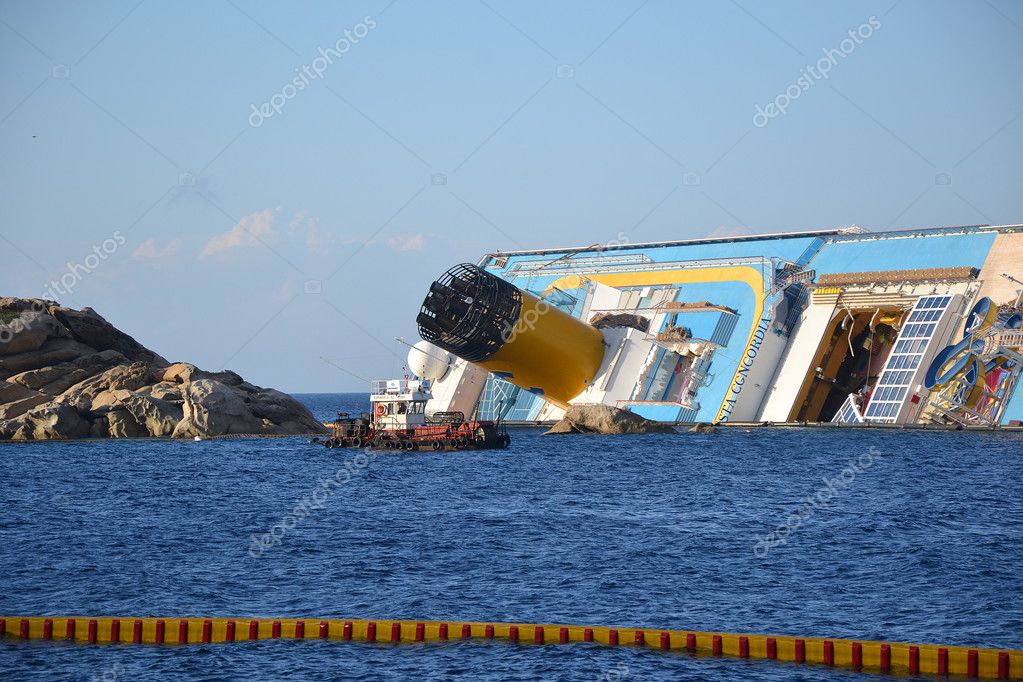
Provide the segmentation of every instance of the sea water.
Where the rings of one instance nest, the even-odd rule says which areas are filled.
[[[324,449],[301,438],[236,440],[51,442],[0,445],[0,615],[309,617],[543,622],[819,636],[1020,648],[1023,644],[1023,437],[1018,433],[757,429],[723,429],[715,434],[545,437],[539,429],[514,430],[509,450],[403,453]],[[89,646],[7,640],[0,642],[0,675],[21,679],[246,678],[368,679],[407,678],[640,680],[659,679],[809,680],[858,678],[850,672],[781,663],[691,657],[686,654],[585,645],[535,647],[475,642],[394,646],[311,640],[177,646]],[[300,396],[321,419],[369,409],[367,395]]]

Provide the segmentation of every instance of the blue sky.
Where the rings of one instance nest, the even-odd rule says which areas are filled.
[[[1023,222],[1020,152],[1023,147],[1023,5],[1008,0],[844,2],[592,2],[520,3],[507,1],[291,3],[253,2],[16,2],[0,1],[0,250],[0,294],[54,297],[46,289],[78,265],[59,301],[77,307],[89,305],[168,359],[236,370],[251,381],[292,391],[365,390],[364,380],[399,374],[404,353],[392,337],[416,338],[414,316],[430,281],[449,266],[495,250],[599,243],[624,237],[628,242],[852,225],[874,228]],[[787,104],[785,113],[753,120],[771,102]],[[261,121],[252,111],[273,101],[279,110]],[[832,57],[826,79],[815,67],[828,50]]]

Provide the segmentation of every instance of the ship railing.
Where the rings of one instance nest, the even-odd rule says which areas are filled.
[[[430,384],[426,381],[400,379],[402,380],[377,380],[371,382],[371,393],[374,395],[397,395],[428,390]]]

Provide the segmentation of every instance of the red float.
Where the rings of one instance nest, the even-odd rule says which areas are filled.
[[[294,639],[305,639],[305,620],[298,620],[295,625]]]
[[[178,636],[178,644],[188,644],[188,630],[189,624],[186,619],[182,619],[179,623]]]
[[[920,651],[918,646],[910,646],[909,651],[908,666],[910,674],[918,674],[920,667]]]
[[[561,627],[559,630],[559,643],[563,644],[567,644],[569,641],[569,629],[566,627]]]
[[[249,640],[257,640],[258,636],[259,624],[257,620],[251,620],[249,624]]]
[[[438,638],[441,640],[448,640],[448,623],[441,623],[438,629]]]
[[[494,639],[494,627],[492,624],[488,624],[485,626],[485,630],[484,637],[487,639]]]
[[[110,632],[110,641],[113,643],[120,643],[120,629],[121,624],[120,619],[114,619],[111,621]]]
[[[721,656],[723,649],[722,643],[722,639],[720,635],[712,635],[712,654],[715,656]]]
[[[804,663],[806,659],[805,646],[805,641],[801,639],[796,639],[794,643],[794,649],[795,661],[799,663]]]
[[[509,634],[508,636],[511,643],[518,643],[519,639],[519,628],[515,625],[511,625],[509,628]]]
[[[609,644],[611,646],[617,646],[619,643],[619,632],[615,629],[611,629],[608,634]]]
[[[592,643],[594,640],[594,634],[592,628],[584,628],[584,642],[588,642]]]
[[[329,622],[324,620],[320,622],[319,627],[319,636],[321,639],[325,639],[329,638]]]
[[[766,643],[766,655],[769,660],[777,660],[777,643],[775,638],[767,638]]]
[[[280,638],[281,634],[281,620],[274,620],[272,623],[271,634],[271,638]]]
[[[376,622],[369,622],[367,625],[366,637],[365,641],[370,642],[376,642],[376,633],[377,627]]]
[[[860,642],[853,642],[851,646],[851,665],[854,671],[862,671],[862,646]]]
[[[942,647],[938,649],[937,656],[937,673],[941,675],[948,675],[948,655],[949,653],[947,648]]]
[[[670,634],[667,632],[662,632],[660,635],[660,648],[664,650],[670,649]]]
[[[236,622],[233,620],[228,620],[225,627],[225,641],[231,642],[235,641],[236,635]]]
[[[96,644],[98,637],[98,623],[96,619],[90,619],[88,623],[87,634],[88,642],[91,644]],[[27,621],[25,621],[25,622],[27,626]]]
[[[352,641],[353,624],[350,622],[345,622],[343,626],[342,639],[345,641]]]
[[[830,666],[834,666],[834,646],[833,642],[829,640],[825,640],[823,643],[823,654],[824,664]]]
[[[978,677],[978,651],[975,649],[970,649],[967,653],[967,676],[974,678]]]
[[[466,623],[462,625],[461,632],[461,638],[464,640],[471,638],[471,628],[470,624]]]
[[[43,630],[43,640],[52,640],[53,636],[53,623],[52,619],[44,619]]]
[[[425,623],[417,623],[415,629],[415,641],[420,642],[424,641],[425,637]]]
[[[1009,669],[1010,661],[1008,652],[998,652],[998,679],[1005,680],[1009,679]]]
[[[740,636],[739,641],[739,658],[749,658],[749,641],[748,637],[744,636]]]
[[[401,624],[398,622],[393,622],[391,628],[391,632],[390,641],[393,643],[399,643],[401,640]]]
[[[640,630],[636,630],[634,634],[634,646],[641,647],[645,645],[645,635],[644,631]]]
[[[536,626],[534,630],[534,644],[545,644],[545,631],[543,626]]]
[[[208,619],[203,621],[202,628],[202,643],[210,643],[212,640],[212,621]]]
[[[881,644],[880,649],[880,669],[882,673],[888,673],[891,669],[891,647],[887,644]]]
[[[23,618],[20,622],[20,639],[28,639],[30,632],[30,624],[28,618]]]
[[[154,639],[155,643],[160,644],[165,643],[165,621],[161,619],[157,619],[155,626],[155,634]]]
[[[697,641],[695,633],[687,633],[686,638],[686,646],[687,650],[691,653],[695,653],[696,649]]]

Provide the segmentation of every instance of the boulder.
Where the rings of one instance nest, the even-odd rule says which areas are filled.
[[[244,399],[229,387],[211,379],[200,379],[188,383],[183,391],[183,417],[172,433],[173,437],[207,437],[232,433],[241,434],[260,434],[267,430],[265,424],[250,411]]]
[[[183,400],[179,386],[170,382],[162,382],[153,385],[141,388],[139,392],[157,399],[173,403],[181,404]]]
[[[29,311],[20,313],[10,321],[0,326],[0,355],[11,355],[36,351],[50,338],[70,338],[70,334],[55,318],[48,314],[39,312]]]
[[[253,393],[249,393],[244,399],[253,415],[277,425],[277,431],[281,433],[298,434],[320,433],[323,428],[322,423],[303,405],[289,395],[273,389],[261,389]]]
[[[108,426],[108,431],[107,435],[114,438],[137,438],[149,435],[143,426],[139,424],[132,414],[128,411],[123,409],[116,409],[109,412],[105,415]]]
[[[327,432],[306,407],[287,394],[253,385],[231,370],[208,372],[188,363],[171,364],[113,326],[91,308],[78,311],[38,299],[0,298],[0,440],[54,438],[168,436],[186,437],[244,433],[261,434],[322,434]]]
[[[172,436],[177,426],[183,420],[183,410],[181,406],[152,397],[141,395],[136,393],[128,400],[124,402],[125,407],[135,420],[145,431],[145,435],[156,437],[168,437]]]
[[[194,365],[182,362],[172,364],[165,369],[160,380],[165,382],[181,384],[189,382],[196,379],[200,379],[209,377],[209,373],[200,370]]]
[[[126,358],[117,351],[109,350],[80,357],[74,360],[23,372],[9,377],[10,381],[52,396],[59,395],[72,386],[115,366],[127,362]]]
[[[715,433],[716,429],[714,425],[710,423],[704,422],[698,422],[693,425],[688,431],[690,433]]]
[[[21,385],[0,380],[0,420],[5,420],[20,416],[34,407],[50,401],[50,397]]]
[[[97,375],[70,387],[59,397],[63,398],[73,396],[93,401],[101,392],[122,389],[133,391],[153,382],[154,378],[154,370],[150,364],[145,362],[136,362],[129,365],[118,365]],[[159,375],[159,369],[155,373]]]
[[[46,367],[96,353],[95,349],[72,339],[62,338],[50,338],[36,350],[10,355],[0,355],[0,372],[4,372],[4,378],[30,370]]]
[[[116,350],[129,359],[135,361],[142,361],[167,365],[167,361],[140,344],[132,337],[117,329],[91,308],[86,307],[79,311],[61,306],[53,305],[48,308],[48,312],[65,327],[73,338],[98,350]]]
[[[17,419],[9,421],[16,427],[11,437],[14,440],[75,439],[88,437],[91,429],[91,423],[83,418],[74,407],[60,402],[50,402],[37,407]]]
[[[676,433],[672,426],[652,421],[632,412],[608,405],[590,404],[588,405],[572,405],[566,412],[563,418],[549,430],[546,434],[566,434],[573,433],[596,434],[664,433]]]
[[[237,387],[244,383],[245,383],[241,376],[230,370],[224,370],[222,371],[210,374],[209,377],[228,386]]]

